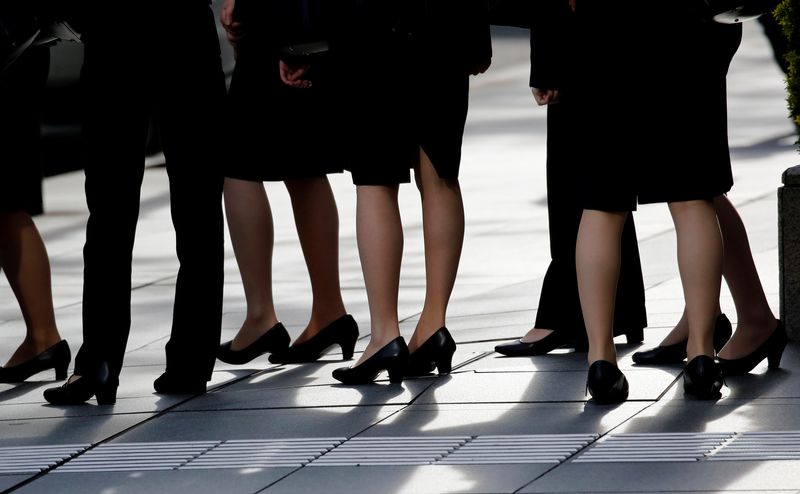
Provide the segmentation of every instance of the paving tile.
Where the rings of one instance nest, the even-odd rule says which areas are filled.
[[[359,433],[368,427],[400,410],[402,405],[375,406],[260,410],[193,411],[169,412],[161,416],[156,420],[141,425],[121,436],[118,441],[127,442],[185,441],[294,438],[315,437],[350,437]]]
[[[563,371],[557,372],[510,373],[505,374],[481,373],[455,373],[448,379],[439,379],[433,387],[425,392],[416,402],[420,404],[469,403],[483,403],[502,402],[506,403],[527,402],[586,401],[585,390],[586,371]],[[636,370],[625,372],[630,384],[630,400],[656,400],[675,380],[677,372],[664,369],[642,371]]]
[[[109,493],[149,494],[155,492],[191,492],[200,494],[221,492],[251,494],[276,481],[292,471],[290,468],[236,470],[167,471],[83,473],[51,473],[16,491],[22,493],[57,492],[67,494],[84,494],[88,492]]]
[[[616,407],[592,406],[576,402],[572,403],[543,403],[473,404],[452,404],[432,405],[414,404],[381,422],[364,433],[361,437],[426,436],[536,435],[543,434],[605,433],[625,422],[649,405],[645,402],[629,402]]]
[[[575,352],[571,349],[564,348],[555,350],[548,355],[529,357],[507,357],[498,353],[494,353],[469,364],[459,369],[459,371],[472,371],[483,373],[530,372],[543,371],[588,371],[587,356],[586,352]],[[625,336],[616,337],[616,345],[619,367],[624,370],[636,370],[657,369],[653,367],[645,367],[636,365],[632,360],[632,353],[649,347],[649,345],[630,345],[625,342]],[[659,366],[658,369],[666,369],[671,372],[683,370],[683,363],[666,366]],[[494,346],[503,342],[491,342],[485,345],[492,351]]]
[[[795,490],[800,484],[800,461],[772,461],[768,462],[700,462],[678,463],[568,463],[560,466],[521,490],[520,493],[622,492],[705,492]]]
[[[614,432],[636,433],[649,432],[734,432],[800,430],[800,417],[797,413],[800,399],[765,399],[745,400],[730,398],[725,398],[716,402],[706,402],[688,399],[683,400],[679,399],[663,401],[645,409]]]
[[[522,486],[551,467],[550,465],[527,465],[457,466],[431,465],[429,466],[379,466],[357,467],[304,467],[263,492],[270,494],[289,493],[341,493],[366,492],[430,494],[465,493],[513,493]]]
[[[115,415],[76,416],[57,418],[22,418],[0,421],[0,447],[25,446],[38,446],[60,444],[93,444],[126,430],[151,418],[155,414],[145,413],[128,413]]]
[[[15,486],[31,477],[30,475],[0,475],[0,490],[6,491],[5,490]]]
[[[402,385],[378,383],[356,386],[333,385],[329,386],[316,386],[296,388],[261,389],[257,388],[213,392],[196,398],[179,407],[178,410],[214,410],[247,409],[297,408],[312,407],[338,407],[392,405],[407,404],[425,390],[430,384],[429,380],[407,380]]]

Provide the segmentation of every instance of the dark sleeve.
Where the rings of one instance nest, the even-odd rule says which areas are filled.
[[[489,19],[488,0],[467,0],[468,8],[466,23],[467,32],[466,41],[469,56],[468,61],[472,63],[480,63],[492,57],[492,49]]]
[[[541,8],[532,19],[530,40],[531,48],[531,67],[530,86],[543,89],[563,89],[569,82],[569,73],[572,62],[574,37],[573,16],[566,0],[541,0]]]

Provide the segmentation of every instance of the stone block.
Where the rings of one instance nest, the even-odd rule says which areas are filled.
[[[800,164],[786,170],[783,175],[783,185],[778,191],[779,223],[779,258],[780,280],[780,316],[785,325],[791,339],[796,341],[800,340]]]

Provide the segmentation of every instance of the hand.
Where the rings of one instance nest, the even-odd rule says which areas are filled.
[[[485,59],[470,66],[468,70],[469,75],[477,75],[485,73],[491,65],[491,57]]]
[[[576,8],[576,1],[578,0],[569,0],[569,5],[572,11],[575,12]]]
[[[230,44],[236,49],[239,42],[243,35],[242,26],[241,22],[235,22],[233,16],[235,4],[235,0],[224,0],[220,16],[220,21],[226,32],[227,38]]]
[[[303,78],[310,68],[310,65],[292,66],[283,61],[279,61],[279,66],[280,76],[283,83],[293,88],[304,89],[311,87],[312,85],[311,81]]]
[[[536,102],[540,106],[554,104],[558,103],[559,99],[559,91],[557,90],[548,89],[532,88],[532,93]]]

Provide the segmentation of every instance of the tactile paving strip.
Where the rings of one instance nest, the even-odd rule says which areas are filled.
[[[800,460],[800,431],[785,431],[783,432],[750,432],[738,434],[731,440],[710,456],[707,460],[714,461],[753,461],[776,460]]]
[[[57,445],[35,446],[6,447],[0,448],[0,474],[8,475],[17,474],[33,474],[54,466],[76,455],[91,446],[87,445]]]
[[[435,463],[472,439],[470,436],[457,437],[448,436],[442,437],[358,437],[350,440],[310,463],[309,466],[369,466],[392,465],[423,465]]]
[[[105,472],[128,471],[165,470],[174,470],[206,452],[220,444],[220,441],[201,441],[199,442],[161,442],[139,443],[110,443],[101,445],[91,450],[58,468],[53,471],[63,473],[72,472]]]
[[[344,442],[346,438],[311,438],[307,439],[253,440],[234,440],[226,441],[217,447],[181,466],[181,470],[212,469],[262,468],[277,467],[300,467],[319,457]]]
[[[619,463],[626,462],[688,462],[699,461],[733,437],[734,433],[643,433],[641,434],[624,434],[610,435],[595,446],[578,456],[572,463],[607,462]]]
[[[597,439],[598,434],[554,434],[552,435],[515,435],[493,436],[479,436],[440,461],[437,464],[518,464],[541,463],[559,463]]]

